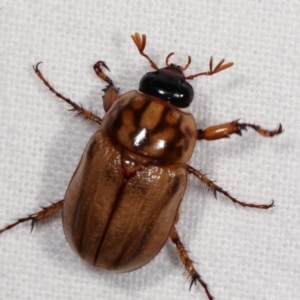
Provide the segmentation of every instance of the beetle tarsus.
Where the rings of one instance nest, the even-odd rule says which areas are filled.
[[[193,284],[196,285],[197,281],[201,284],[204,289],[207,296],[209,300],[213,300],[214,298],[210,293],[210,292],[206,283],[202,280],[201,276],[197,273],[192,276],[191,277],[191,281],[189,289],[190,292],[191,289]]]
[[[241,129],[246,130],[247,127],[251,128],[261,135],[265,137],[272,137],[276,135],[281,134],[284,130],[281,123],[279,123],[278,127],[274,130],[268,130],[264,129],[259,126],[254,124],[244,123],[238,123],[238,120],[236,123]]]
[[[197,283],[196,282],[198,281],[204,289],[209,300],[213,300],[214,299],[210,292],[208,288],[208,286],[203,280],[200,275],[195,268],[193,264],[193,261],[189,258],[188,253],[180,239],[180,238],[175,226],[173,226],[170,234],[170,238],[171,240],[176,246],[177,251],[180,258],[188,273],[191,278],[191,282],[189,288],[190,291],[192,286],[192,285]]]
[[[37,222],[46,218],[53,215],[62,209],[64,200],[60,200],[60,201],[53,203],[49,206],[48,207],[44,207],[38,212],[31,214],[26,217],[18,219],[17,221],[13,223],[8,225],[2,229],[0,229],[0,234],[22,223],[29,221],[31,221],[31,227],[30,234],[33,230],[34,226]]]
[[[102,67],[106,68],[109,72],[110,71],[108,67],[104,61],[99,61],[95,63],[93,67],[96,74],[99,78],[108,83],[109,86],[114,86],[113,81],[106,75],[104,73],[102,69]]]

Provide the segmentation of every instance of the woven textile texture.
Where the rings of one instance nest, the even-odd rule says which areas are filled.
[[[32,65],[42,60],[41,71],[59,92],[102,116],[102,89],[106,86],[94,74],[92,67],[97,60],[104,60],[110,68],[109,74],[122,93],[137,88],[140,78],[151,69],[149,63],[139,54],[130,37],[135,32],[146,33],[148,39],[145,52],[160,66],[164,66],[166,54],[176,52],[170,61],[183,66],[189,54],[193,59],[186,75],[208,70],[209,57],[213,55],[215,64],[222,58],[235,63],[233,67],[211,77],[200,77],[191,81],[196,97],[190,107],[200,128],[239,119],[274,130],[281,121],[286,131],[276,138],[263,138],[250,129],[240,137],[234,134],[231,138],[212,142],[202,141],[197,143],[194,155],[189,163],[203,172],[235,197],[246,202],[268,203],[274,198],[276,206],[268,211],[238,207],[220,195],[217,200],[195,179],[191,177],[180,210],[178,229],[182,240],[202,277],[208,284],[216,300],[287,300],[300,298],[300,203],[299,199],[300,141],[299,135],[300,91],[300,41],[299,24],[300,4],[296,1],[233,1],[206,1],[202,0],[170,1],[149,0],[145,1],[68,1],[16,1],[1,0],[0,19],[0,137],[0,228],[50,203],[62,199],[86,144],[99,127],[74,116],[67,106],[49,92],[33,72]],[[58,216],[40,223],[30,235],[30,224],[23,224],[0,236],[0,299],[53,299],[57,300],[120,299],[158,300],[181,299],[208,299],[199,284],[188,292],[189,282],[172,243],[169,240],[154,260],[136,272],[125,274],[108,274],[91,269],[72,252],[65,239],[59,213]]]

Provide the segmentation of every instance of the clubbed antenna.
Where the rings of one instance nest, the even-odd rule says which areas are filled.
[[[131,35],[132,38],[135,44],[138,49],[139,53],[147,59],[150,63],[151,67],[155,69],[156,70],[158,70],[158,68],[157,66],[151,59],[148,55],[144,53],[144,51],[146,44],[146,35],[144,34],[142,34],[142,36],[138,33],[133,34],[135,35]]]

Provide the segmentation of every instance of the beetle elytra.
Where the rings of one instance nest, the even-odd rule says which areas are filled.
[[[145,74],[139,83],[139,89],[120,95],[112,80],[103,72],[104,68],[109,70],[104,61],[99,61],[93,66],[97,76],[107,83],[103,98],[103,105],[106,113],[103,119],[67,98],[55,90],[44,77],[39,68],[40,62],[33,67],[36,74],[45,85],[59,98],[67,103],[79,115],[98,124],[100,130],[94,134],[88,143],[66,191],[64,198],[27,217],[22,218],[0,230],[0,234],[23,222],[31,221],[33,227],[35,223],[62,210],[63,227],[68,242],[73,250],[84,260],[93,266],[105,271],[116,272],[126,272],[133,271],[145,265],[155,257],[169,238],[175,245],[180,258],[191,278],[191,284],[199,282],[205,290],[208,299],[213,299],[208,287],[196,270],[176,230],[176,224],[179,217],[178,210],[185,192],[188,175],[193,175],[210,189],[215,194],[220,193],[236,204],[246,207],[265,209],[271,208],[274,204],[253,204],[240,201],[218,186],[201,172],[187,163],[193,153],[197,140],[215,140],[229,137],[232,133],[241,135],[242,130],[251,128],[264,137],[272,137],[283,132],[281,124],[274,130],[266,130],[257,125],[235,121],[198,130],[193,115],[181,109],[190,106],[195,93],[188,81],[200,76],[210,76],[231,67],[234,63],[225,63],[223,58],[215,68],[211,57],[208,71],[187,76],[183,75],[192,61],[189,55],[187,65],[183,67],[168,62],[173,53],[166,56],[166,67],[160,69],[144,51],[146,44],[146,36],[135,33],[132,38],[140,54],[146,58],[155,71]]]

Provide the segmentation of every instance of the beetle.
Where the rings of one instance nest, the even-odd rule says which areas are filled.
[[[232,62],[224,63],[224,58],[214,68],[212,56],[209,63],[209,71],[197,73],[189,76],[183,75],[191,63],[190,55],[186,65],[182,67],[168,62],[173,52],[166,56],[164,68],[159,68],[144,51],[146,44],[146,35],[135,34],[131,36],[140,54],[146,58],[155,71],[146,73],[139,82],[139,90],[130,91],[121,95],[111,79],[105,74],[104,69],[110,70],[104,61],[98,61],[94,66],[95,74],[108,85],[104,88],[103,105],[106,113],[103,119],[67,98],[53,88],[40,71],[40,62],[33,67],[36,74],[49,90],[66,103],[79,115],[98,124],[100,129],[92,136],[85,149],[78,166],[73,175],[63,199],[48,206],[1,229],[0,234],[24,222],[31,221],[31,231],[37,222],[62,210],[62,219],[65,236],[72,249],[84,260],[91,265],[101,270],[118,273],[133,271],[145,265],[155,257],[169,238],[175,245],[180,258],[191,279],[190,287],[198,281],[205,290],[208,299],[213,299],[207,285],[195,268],[176,230],[176,226],[179,216],[179,208],[185,192],[188,175],[193,175],[211,190],[215,197],[219,192],[233,202],[244,207],[268,209],[274,206],[274,200],[269,204],[254,204],[242,202],[217,185],[201,172],[187,163],[193,152],[197,140],[216,140],[228,137],[233,134],[241,135],[242,131],[251,128],[264,137],[272,137],[283,132],[281,123],[276,130],[266,130],[255,124],[242,123],[237,120],[219,125],[212,126],[205,129],[197,129],[195,120],[192,114],[183,109],[189,107],[194,97],[194,91],[188,81],[200,76],[211,76],[232,66]]]

